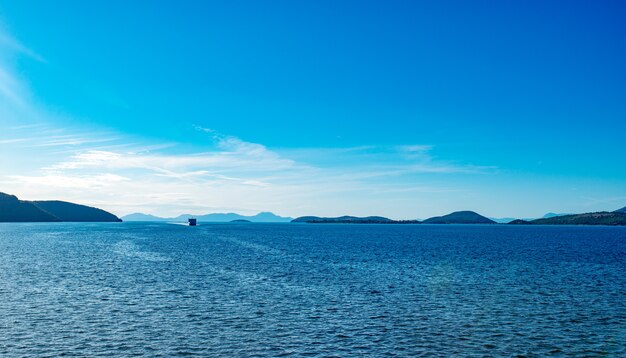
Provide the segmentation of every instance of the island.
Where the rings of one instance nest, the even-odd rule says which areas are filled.
[[[63,201],[27,201],[19,200],[16,196],[4,193],[0,193],[0,222],[121,222],[122,220],[112,214],[101,209]]]
[[[293,223],[325,224],[418,224],[421,222],[417,220],[394,220],[379,216],[361,217],[348,216],[334,217],[303,216],[293,220]]]
[[[512,225],[531,225],[531,222],[526,220],[520,219],[516,219],[511,221],[507,224]]]
[[[423,223],[428,224],[496,224],[496,222],[490,219],[475,212],[471,211],[458,211],[444,216],[434,217],[424,220]]]
[[[363,217],[346,216],[336,217],[326,217],[308,216],[304,216],[295,219],[291,222],[296,223],[323,223],[364,224],[372,224],[391,223],[395,223],[395,221],[384,217],[375,216]]]
[[[250,220],[242,219],[238,219],[230,221],[230,223],[251,223],[251,221]]]

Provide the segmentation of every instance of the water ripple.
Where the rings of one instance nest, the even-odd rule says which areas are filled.
[[[626,232],[623,228],[470,226],[314,225],[204,225],[193,229],[172,224],[0,224],[0,356],[9,356],[309,356],[359,357],[364,356],[496,356],[529,357],[558,356],[626,356]]]

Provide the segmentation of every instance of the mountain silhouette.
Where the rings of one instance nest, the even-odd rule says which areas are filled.
[[[183,214],[173,218],[167,218],[141,213],[134,213],[121,217],[125,221],[142,221],[165,222],[185,222],[190,218],[196,218],[200,222],[231,222],[235,220],[246,220],[252,222],[279,223],[286,222],[290,222],[293,218],[279,216],[269,212],[262,212],[252,216],[246,216],[234,213],[215,213],[200,215]]]
[[[458,211],[444,216],[434,217],[424,220],[423,223],[430,224],[495,224],[495,221],[494,221],[475,212],[471,211]]]
[[[114,215],[103,210],[97,208],[61,201],[25,201],[19,200],[16,196],[3,193],[0,193],[0,222],[58,222],[62,221],[67,222],[117,222],[122,221]]]

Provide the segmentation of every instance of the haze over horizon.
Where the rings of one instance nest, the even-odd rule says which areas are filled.
[[[29,1],[0,1],[0,190],[26,200],[65,200],[99,207],[122,216],[136,211],[170,218],[185,213],[235,212],[246,215],[267,211],[283,216],[381,215],[394,219],[426,218],[459,210],[473,210],[490,217],[540,217],[549,212],[576,213],[617,209],[626,206],[626,160],[623,155],[626,129],[626,5],[621,1],[525,3],[443,1],[434,3],[238,1],[135,2]]]

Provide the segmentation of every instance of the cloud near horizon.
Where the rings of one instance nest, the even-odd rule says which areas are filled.
[[[14,152],[40,151],[39,146],[57,154],[45,156],[39,167],[23,168],[24,173],[4,171],[0,180],[0,188],[30,199],[63,199],[101,206],[121,215],[137,211],[161,215],[173,215],[185,212],[202,213],[217,210],[239,211],[246,214],[270,210],[285,215],[298,215],[312,212],[338,214],[349,208],[336,197],[360,193],[366,203],[369,196],[379,193],[429,193],[446,192],[454,189],[428,185],[418,185],[410,177],[415,175],[469,173],[480,174],[494,169],[453,164],[435,160],[430,156],[431,146],[331,148],[299,150],[294,159],[290,158],[291,150],[272,150],[261,144],[248,142],[236,137],[207,131],[207,144],[205,150],[183,153],[172,153],[170,145],[164,150],[157,145],[137,145],[110,133],[86,135],[82,133],[74,134],[63,131],[51,139],[44,135],[51,130],[46,126],[40,126],[37,130],[27,129],[33,136],[16,141],[0,138],[0,145]],[[355,208],[349,212],[375,212],[370,204]],[[328,165],[321,165],[329,156],[333,156],[334,162]],[[337,209],[314,209],[326,200],[324,207]],[[419,156],[405,156],[407,151],[412,153],[419,152]]]

